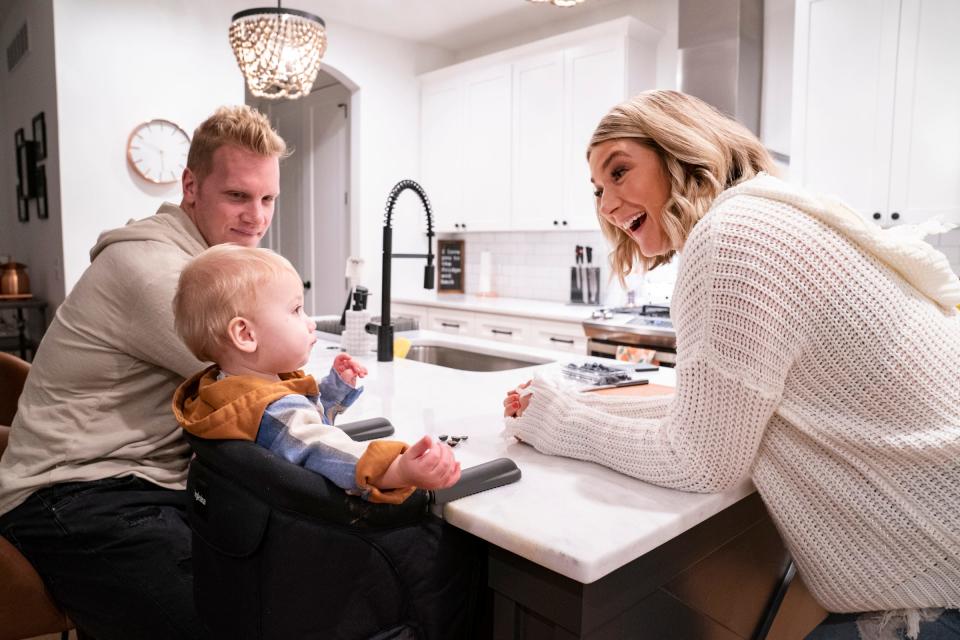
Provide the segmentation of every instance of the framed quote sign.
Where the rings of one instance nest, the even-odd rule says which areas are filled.
[[[464,240],[438,240],[438,278],[437,289],[439,293],[464,293]]]

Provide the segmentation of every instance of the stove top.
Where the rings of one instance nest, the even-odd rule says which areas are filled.
[[[675,333],[670,315],[670,307],[663,305],[642,305],[603,309],[593,312],[592,317],[584,321],[583,325],[587,337],[628,344],[651,344],[671,347],[675,347]]]
[[[605,321],[610,321],[610,324],[652,326],[657,327],[672,328],[672,322],[670,318],[670,307],[660,305],[641,305],[597,310],[592,313],[591,320],[598,321],[601,325]]]

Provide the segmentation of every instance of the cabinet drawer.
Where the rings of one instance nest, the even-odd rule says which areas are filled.
[[[473,313],[455,311],[450,309],[430,308],[428,311],[428,328],[435,331],[463,335],[472,335],[474,330],[475,318]]]
[[[551,322],[537,321],[531,324],[532,344],[538,347],[571,352],[582,354],[586,354],[586,337],[581,323]]]
[[[524,344],[530,342],[530,327],[528,321],[520,317],[482,313],[476,313],[477,336],[479,337],[518,344]]]
[[[398,317],[402,316],[415,319],[417,321],[419,330],[428,328],[428,314],[427,307],[419,305],[414,305],[401,303],[399,304],[391,304],[391,316]]]

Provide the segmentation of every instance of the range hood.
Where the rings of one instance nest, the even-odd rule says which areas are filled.
[[[679,86],[681,91],[697,96],[739,121],[759,136],[760,130],[763,16],[763,0],[679,0],[678,44],[679,52]]]

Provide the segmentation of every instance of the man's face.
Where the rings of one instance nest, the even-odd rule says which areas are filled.
[[[279,159],[275,156],[262,156],[232,145],[224,145],[213,153],[211,171],[200,183],[189,169],[185,170],[183,178],[183,209],[197,226],[209,246],[231,243],[255,248],[271,223],[276,199],[279,193]]]

